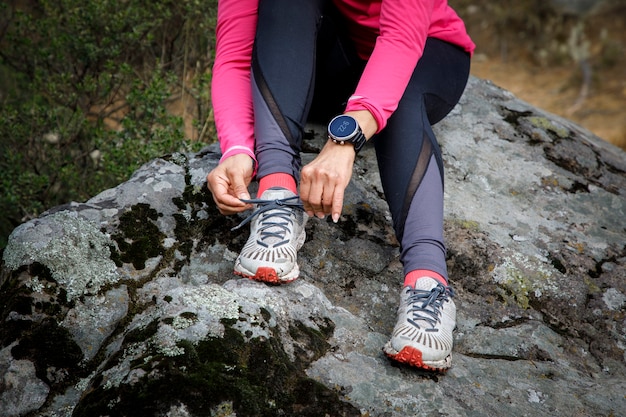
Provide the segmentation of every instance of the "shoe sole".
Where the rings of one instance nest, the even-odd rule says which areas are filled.
[[[449,355],[444,359],[440,361],[428,362],[424,362],[422,358],[422,352],[418,349],[406,345],[401,351],[397,352],[390,346],[386,345],[383,350],[386,356],[395,361],[401,363],[421,369],[431,371],[435,371],[445,373],[451,366],[451,355]]]
[[[278,275],[273,267],[258,267],[256,273],[246,270],[237,262],[234,272],[236,275],[257,281],[272,284],[286,284],[295,281],[299,276],[299,268],[296,262],[294,268],[282,277]],[[306,239],[306,231],[303,229],[296,243],[296,252],[302,247]],[[240,270],[236,269],[240,267]]]
[[[299,276],[299,270],[296,266],[288,275],[283,277],[279,277],[274,268],[270,267],[259,267],[254,275],[243,272],[237,270],[233,270],[235,274],[246,278],[261,282],[272,284],[284,284],[292,282],[296,280]],[[294,276],[288,276],[290,275],[296,275]],[[295,274],[292,273],[295,271]]]

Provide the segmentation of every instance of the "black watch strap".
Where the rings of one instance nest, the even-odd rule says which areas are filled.
[[[359,129],[357,134],[349,141],[352,142],[354,146],[355,152],[356,153],[358,154],[361,149],[362,149],[366,142],[366,138],[362,131]]]

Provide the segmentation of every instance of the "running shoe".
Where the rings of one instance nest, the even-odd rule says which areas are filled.
[[[443,285],[436,280],[429,277],[425,277],[417,280],[415,288],[408,286],[404,287],[401,294],[400,306],[398,310],[398,320],[392,334],[391,339],[383,348],[384,353],[393,360],[419,368],[428,370],[445,371],[451,366],[451,353],[453,342],[453,333],[456,323],[456,306],[452,299],[453,293],[451,288]]]
[[[255,280],[274,284],[287,283],[299,278],[299,268],[297,262],[297,252],[303,244],[306,238],[305,227],[307,216],[303,209],[303,205],[299,197],[290,191],[282,188],[273,188],[265,191],[259,199],[245,200],[245,202],[254,204],[255,208],[251,215],[242,222],[236,229],[248,223],[251,225],[251,234],[236,260],[234,270],[235,274]]]

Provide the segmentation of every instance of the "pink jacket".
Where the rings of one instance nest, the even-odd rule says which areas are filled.
[[[377,121],[379,131],[385,127],[388,119],[395,110],[422,53],[427,37],[433,37],[458,45],[469,53],[473,53],[475,46],[467,33],[463,22],[444,0],[333,0],[339,10],[348,18],[350,34],[356,44],[359,55],[368,62],[356,90],[349,100],[346,111],[368,109]],[[215,121],[223,158],[244,152],[254,158],[254,144],[253,113],[250,73],[252,51],[256,28],[258,0],[220,0],[218,6],[217,40],[216,55],[212,77],[212,98]]]

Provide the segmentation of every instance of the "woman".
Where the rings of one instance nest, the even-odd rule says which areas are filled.
[[[223,155],[218,166],[206,178],[220,213],[232,214],[255,208],[249,220],[252,234],[235,262],[235,273],[264,282],[283,283],[298,278],[297,251],[304,243],[306,218],[332,216],[334,223],[340,219],[345,191],[359,150],[370,139],[374,142],[382,182],[401,250],[404,278],[396,327],[384,350],[391,359],[423,369],[444,370],[451,366],[452,333],[456,319],[456,310],[448,284],[443,237],[443,167],[440,149],[430,126],[442,119],[457,103],[465,87],[474,46],[462,21],[444,0],[220,0],[218,7],[217,42],[212,88],[216,126]],[[313,118],[329,121],[329,138],[318,157],[302,168],[300,154],[304,124]],[[255,177],[259,182],[258,199],[251,200],[247,187]]]

